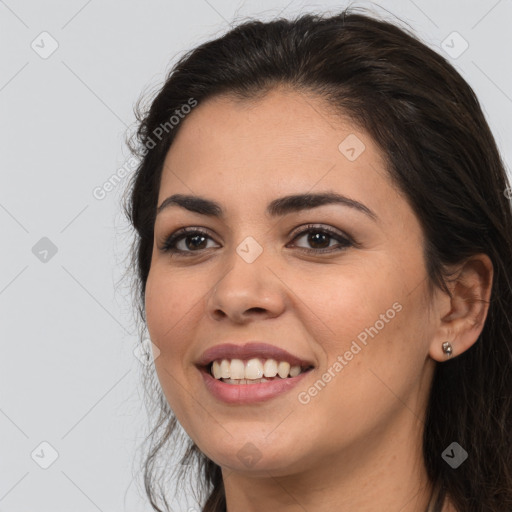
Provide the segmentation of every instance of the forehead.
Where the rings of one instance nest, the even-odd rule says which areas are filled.
[[[284,88],[278,88],[257,99],[242,100],[226,95],[213,97],[198,105],[185,119],[173,144],[175,150],[179,146],[194,146],[198,152],[188,157],[200,156],[201,151],[240,158],[245,154],[253,156],[256,151],[260,158],[271,157],[279,157],[282,152],[289,161],[298,160],[303,156],[336,162],[342,156],[352,156],[340,152],[339,145],[350,134],[355,142],[359,138],[358,147],[359,151],[363,149],[363,143],[368,156],[381,164],[379,150],[369,136],[348,119],[334,112],[332,107],[318,97]]]
[[[200,104],[184,119],[165,160],[158,202],[173,193],[194,193],[204,196],[215,196],[215,200],[242,207],[247,200],[268,202],[269,195],[275,196],[312,191],[334,190],[357,199],[362,198],[373,211],[386,209],[386,204],[397,199],[398,193],[394,188],[385,169],[385,161],[379,148],[368,134],[348,119],[334,113],[329,106],[317,97],[285,89],[277,89],[256,100],[238,100],[228,96],[214,97]]]

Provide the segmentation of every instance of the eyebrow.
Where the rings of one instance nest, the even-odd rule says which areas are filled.
[[[378,219],[377,215],[363,203],[334,192],[326,192],[324,193],[315,193],[295,194],[286,196],[276,199],[269,203],[266,213],[272,217],[282,216],[290,213],[330,204],[338,204],[352,208],[363,213],[376,222]],[[213,217],[224,218],[225,214],[220,204],[212,200],[197,196],[180,194],[174,194],[165,199],[157,209],[157,215],[170,206],[176,205],[195,213]]]

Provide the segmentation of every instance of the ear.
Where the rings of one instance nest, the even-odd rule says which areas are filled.
[[[432,359],[441,362],[446,361],[450,356],[443,352],[442,345],[447,340],[452,346],[452,358],[461,354],[471,347],[477,340],[483,329],[488,311],[493,279],[493,266],[489,257],[485,254],[477,254],[467,259],[461,264],[455,266],[455,279],[447,283],[453,298],[440,290],[437,296],[442,295],[436,309],[439,315],[439,326],[429,348],[429,354]]]

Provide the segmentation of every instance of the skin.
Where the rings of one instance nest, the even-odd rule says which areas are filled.
[[[421,453],[423,419],[435,365],[448,359],[440,345],[449,339],[456,358],[479,338],[489,306],[472,298],[489,301],[493,267],[487,255],[477,255],[460,266],[459,281],[450,285],[454,299],[436,289],[432,297],[428,294],[421,225],[406,200],[394,187],[385,171],[383,155],[371,138],[351,121],[333,116],[319,98],[279,87],[257,101],[236,101],[229,97],[215,97],[197,106],[185,119],[166,158],[159,193],[158,205],[171,194],[193,194],[217,201],[227,213],[225,219],[212,218],[173,205],[157,215],[151,267],[146,288],[147,325],[152,340],[161,352],[154,362],[162,389],[179,422],[198,447],[222,469],[229,512],[271,510],[320,512],[338,510],[418,512],[426,509],[431,491]],[[246,405],[225,404],[210,395],[194,362],[207,348],[229,341],[242,344],[250,340],[263,340],[314,362],[315,368],[294,389],[265,402]],[[288,194],[333,191],[362,202],[378,216],[377,222],[349,207],[333,204],[271,218],[264,213],[269,201]],[[347,352],[360,333],[376,323],[395,302],[403,307],[361,349],[306,405],[297,399]],[[303,248],[340,247],[334,236],[316,244],[305,234],[289,236],[292,230],[309,223],[330,227],[356,240],[359,245],[326,254],[302,252]],[[190,237],[177,245],[192,256],[171,255],[160,250],[167,236],[185,226],[203,228],[211,238],[197,249]],[[248,263],[235,252],[238,245],[250,235],[264,250],[254,262]],[[337,147],[350,134],[355,134],[366,146],[356,160],[350,161]],[[250,466],[237,454],[250,442],[260,460]]]

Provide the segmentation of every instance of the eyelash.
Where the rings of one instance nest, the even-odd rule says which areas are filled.
[[[297,232],[291,241],[294,241],[306,234],[311,233],[320,233],[328,235],[341,243],[340,247],[334,249],[331,247],[320,249],[315,249],[299,247],[299,250],[311,254],[321,254],[342,251],[357,244],[353,240],[328,227],[321,227],[314,225],[307,225],[304,230]],[[172,253],[181,256],[189,257],[206,249],[202,249],[195,251],[185,251],[175,248],[178,242],[194,235],[201,235],[211,239],[210,235],[206,232],[197,228],[183,228],[168,236],[161,249],[165,253]]]

